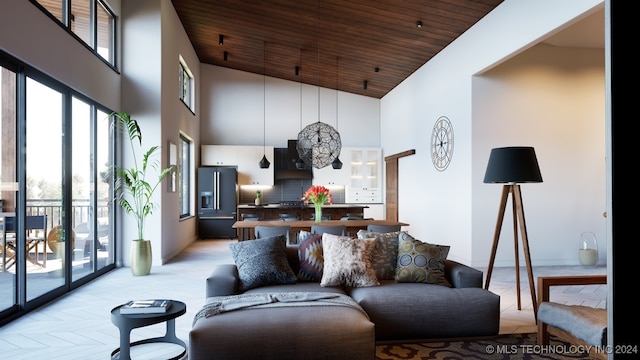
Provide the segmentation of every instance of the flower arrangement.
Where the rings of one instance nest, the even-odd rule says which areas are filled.
[[[330,204],[334,203],[331,195],[329,189],[320,185],[316,185],[311,187],[306,191],[301,199],[305,204],[313,203],[315,208],[315,222],[320,222],[322,217],[322,207],[325,203]]]
[[[330,193],[329,189],[325,187],[320,185],[311,186],[304,194],[301,200],[306,204],[311,203],[315,205],[322,205],[326,203],[331,204],[333,203],[332,196]]]

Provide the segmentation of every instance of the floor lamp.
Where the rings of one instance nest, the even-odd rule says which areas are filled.
[[[503,183],[503,188],[495,230],[485,285],[485,289],[488,290],[504,216],[509,195],[512,194],[512,207],[514,242],[517,297],[517,308],[521,311],[518,238],[518,223],[520,229],[529,283],[534,314],[537,323],[537,303],[525,219],[522,198],[519,183],[531,183],[542,182],[542,178],[533,146],[532,147],[504,147],[502,148],[492,148],[483,183]]]

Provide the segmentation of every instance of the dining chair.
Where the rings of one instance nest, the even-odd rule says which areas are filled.
[[[312,225],[311,228],[311,234],[319,234],[328,233],[330,234],[344,236],[346,230],[346,226],[344,225]]]
[[[254,233],[256,239],[279,235],[285,235],[287,244],[290,244],[290,229],[291,229],[290,225],[269,226],[265,225],[259,225],[254,227]]]
[[[369,224],[367,227],[367,231],[371,232],[384,233],[401,231],[401,225],[381,225]]]

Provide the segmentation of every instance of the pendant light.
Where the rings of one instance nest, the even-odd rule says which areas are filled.
[[[338,131],[338,107],[339,89],[338,91],[339,85],[339,74],[338,57],[336,57],[336,131]],[[338,155],[332,163],[332,168],[334,169],[338,169],[338,170],[342,168],[343,164],[340,160],[339,157],[340,152],[338,152]]]
[[[300,49],[299,52],[299,60],[300,64],[298,70],[296,74],[297,75],[299,76],[300,96],[300,128],[302,131],[302,119],[303,115],[302,104],[302,80],[301,75],[302,53],[302,49]],[[306,163],[299,157],[295,160],[295,165],[296,169],[300,170],[304,170],[306,166]]]
[[[263,41],[263,157],[258,164],[261,169],[266,169],[270,167],[270,163],[266,157],[266,59],[266,55],[265,44]]]
[[[298,135],[297,144],[297,150],[300,158],[307,164],[318,169],[323,168],[331,164],[339,155],[341,148],[341,142],[339,133],[331,126],[320,121],[320,52],[320,3],[318,0],[318,20],[317,24],[318,30],[318,47],[317,47],[318,61],[318,121],[305,127]]]

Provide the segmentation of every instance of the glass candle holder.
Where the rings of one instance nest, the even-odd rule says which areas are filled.
[[[598,258],[598,250],[597,239],[595,234],[591,232],[583,232],[580,237],[579,249],[578,250],[579,260],[582,265],[593,266],[597,264]]]

